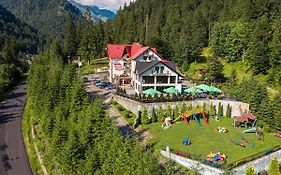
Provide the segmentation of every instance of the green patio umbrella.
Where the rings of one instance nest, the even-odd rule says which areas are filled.
[[[213,86],[210,87],[210,92],[215,93],[220,93],[223,92],[219,89]]]
[[[189,88],[185,90],[184,91],[184,92],[192,94],[200,93],[203,91],[199,89],[195,88],[197,87],[192,87],[190,88]]]
[[[151,89],[148,89],[144,91],[143,90],[143,94],[150,95],[155,95],[158,94],[156,95],[160,94],[161,94],[161,93],[153,88],[149,88]]]
[[[178,93],[177,89],[174,87],[169,87],[169,88],[162,90],[165,92],[170,94],[174,94]]]
[[[210,86],[209,86],[205,84],[199,84],[201,85],[197,85],[196,88],[200,89],[205,92],[210,92]]]

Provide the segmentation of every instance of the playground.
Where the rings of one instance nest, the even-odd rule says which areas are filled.
[[[229,164],[255,154],[272,148],[276,146],[280,145],[280,139],[272,134],[264,133],[264,140],[259,140],[256,133],[244,133],[245,128],[239,128],[241,127],[233,128],[233,118],[229,118],[223,117],[221,121],[211,120],[207,124],[203,117],[197,117],[200,123],[200,125],[197,120],[192,119],[187,123],[185,119],[181,121],[179,120],[170,127],[171,128],[164,129],[161,127],[161,123],[155,123],[144,126],[151,131],[152,137],[150,141],[156,143],[157,149],[161,149],[165,146],[168,146],[172,149],[187,154],[189,153],[196,156],[200,160],[206,159],[210,152],[223,152],[227,156],[226,160],[228,165]],[[191,144],[183,144],[187,139],[192,140]],[[224,128],[227,129],[227,132],[219,132],[218,129]]]

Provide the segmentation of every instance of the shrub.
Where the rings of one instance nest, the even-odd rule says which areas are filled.
[[[154,121],[156,123],[157,122],[157,118],[154,106],[152,109],[151,119],[153,123]]]
[[[166,101],[170,101],[171,99],[170,94],[167,94],[166,97]]]
[[[159,102],[159,96],[158,95],[154,95],[154,100],[155,102]]]
[[[181,113],[185,113],[186,111],[186,103],[187,102],[183,101],[181,107]]]
[[[177,96],[174,94],[172,94],[171,101],[177,101]]]
[[[165,100],[163,93],[160,94],[160,100],[159,98],[160,102],[164,102]]]
[[[222,102],[219,102],[218,109],[218,114],[219,120],[223,115],[223,107],[221,103]]]
[[[120,111],[124,111],[125,110],[122,106],[118,106],[117,109]]]
[[[245,172],[245,175],[256,175],[256,172],[253,166],[249,167]]]
[[[162,106],[159,106],[158,109],[158,113],[157,111],[158,117],[158,121],[162,121],[162,120],[164,117],[164,112]]]
[[[188,111],[192,110],[193,108],[192,103],[190,102],[188,107]]]
[[[226,117],[231,118],[231,108],[229,103],[227,106],[226,113]]]
[[[149,102],[152,102],[152,96],[149,94],[147,98],[148,103]]]
[[[179,108],[178,103],[177,103],[174,108],[173,116],[173,120],[177,118],[177,116],[178,118],[180,114],[179,113]]]
[[[205,113],[207,110],[206,102],[204,102],[202,108],[202,109]]]
[[[172,111],[170,103],[168,103],[166,113],[166,117],[171,117],[172,119]]]
[[[272,159],[270,164],[269,167],[268,171],[268,175],[281,175],[280,171],[279,170],[279,163],[277,158],[273,157],[273,159]]]
[[[126,110],[125,117],[127,118],[131,118],[132,117],[132,113],[130,111]]]

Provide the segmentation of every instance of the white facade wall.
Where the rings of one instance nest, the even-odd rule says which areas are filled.
[[[152,67],[148,70],[146,71],[140,76],[138,81],[136,81],[139,87],[140,86],[141,88],[139,89],[134,88],[138,91],[135,92],[139,93],[142,92],[142,88],[143,87],[151,86],[154,87],[155,90],[157,87],[164,86],[168,87],[173,86],[176,88],[178,88],[179,92],[181,91],[181,86],[178,86],[178,78],[179,78],[178,74],[171,69],[167,67],[167,66],[162,63],[158,63],[158,64]],[[154,78],[154,83],[152,84],[144,84],[143,81],[143,77],[145,76],[153,76]],[[164,76],[168,77],[168,82],[163,84],[157,83],[157,76]],[[157,74],[155,70],[155,67],[159,67],[159,72],[162,66],[163,68],[164,66],[163,74]],[[175,83],[171,83],[170,81],[170,77],[175,77]]]
[[[120,63],[123,68],[124,66],[124,61],[123,59],[119,60],[121,59],[110,59],[109,66],[109,72],[110,78],[110,82],[114,83],[118,83],[113,80],[117,77],[115,76],[119,76],[123,74],[124,74],[124,70],[116,70],[114,64],[115,63]]]

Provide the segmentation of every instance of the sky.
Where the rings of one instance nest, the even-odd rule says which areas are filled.
[[[135,1],[133,0],[73,0],[84,5],[95,5],[101,8],[104,8],[109,9],[115,12],[121,7],[119,6],[123,6],[126,2],[128,5],[130,1]]]

